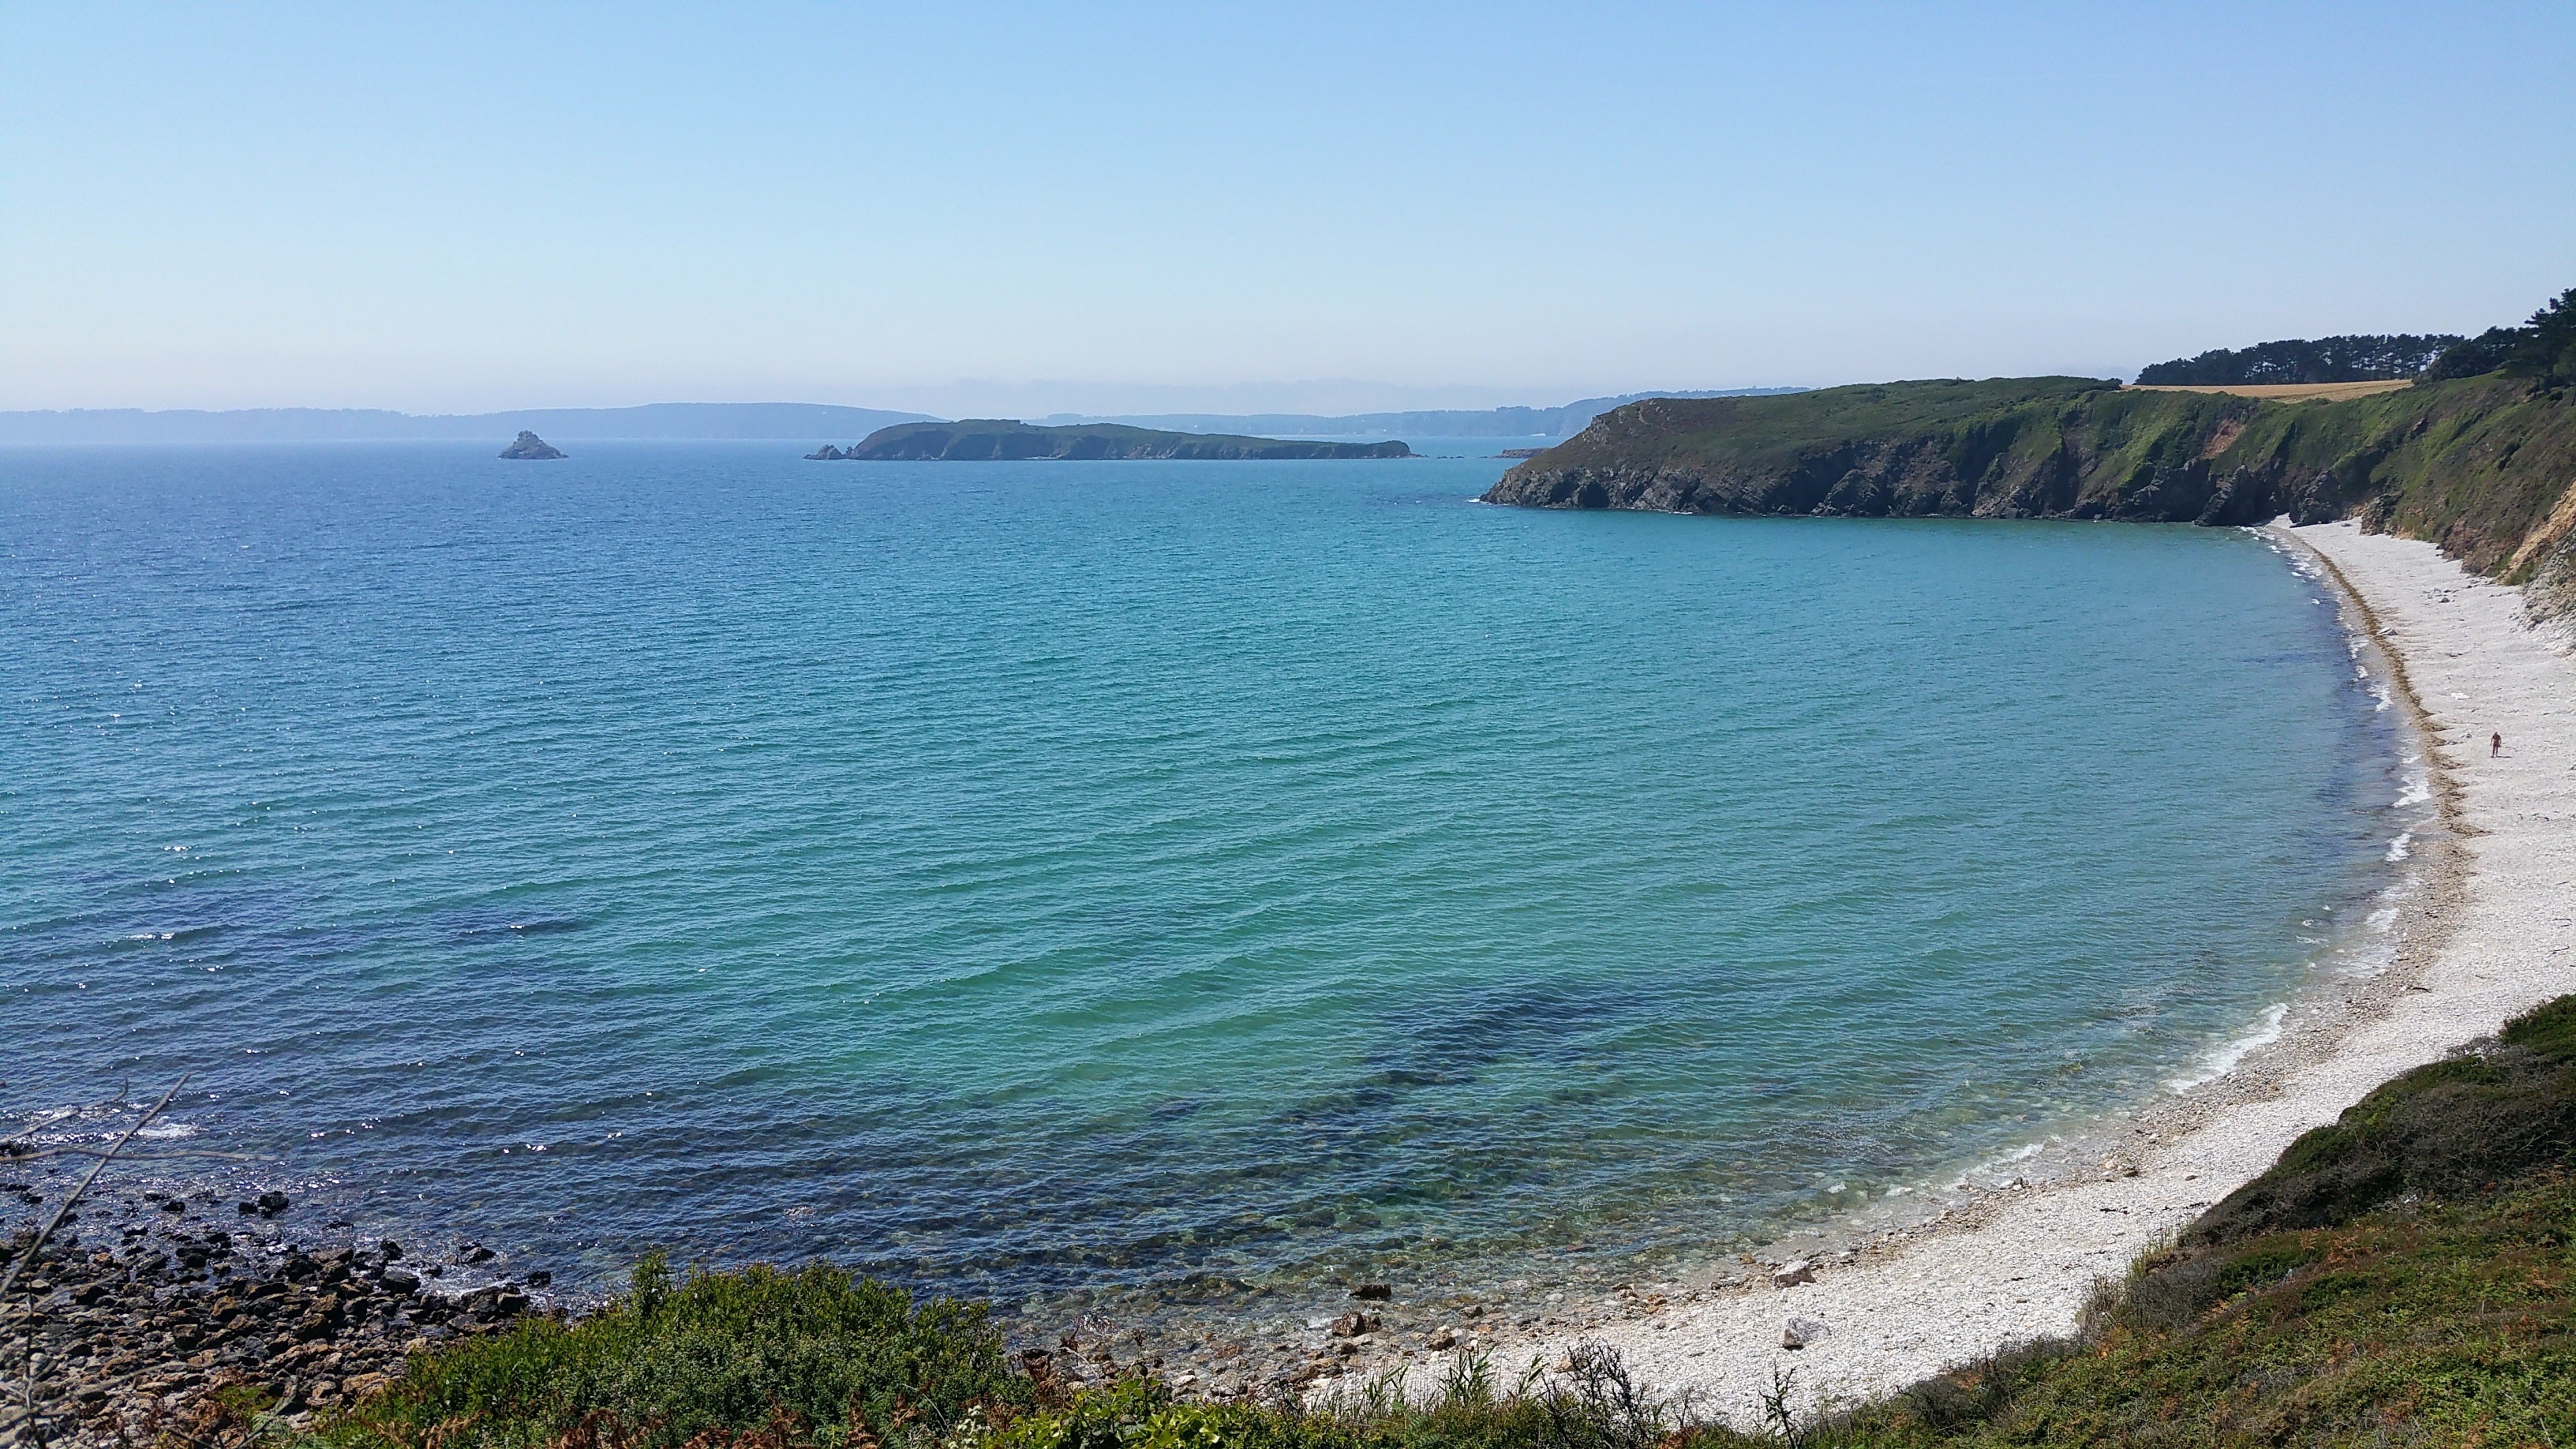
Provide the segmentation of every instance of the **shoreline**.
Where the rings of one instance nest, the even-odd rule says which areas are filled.
[[[2521,621],[2521,592],[2469,574],[2428,543],[2371,534],[2348,522],[2261,530],[2315,560],[2350,619],[2378,652],[2419,743],[2441,829],[2414,842],[2420,880],[2388,927],[2395,956],[2369,978],[2319,981],[2287,1011],[2276,1038],[2255,1046],[2216,1077],[2104,1122],[2053,1165],[1991,1191],[1970,1191],[1947,1210],[1794,1260],[1800,1241],[1741,1259],[1741,1283],[1627,1285],[1565,1312],[1581,1329],[1501,1333],[1483,1341],[1500,1369],[1557,1364],[1580,1341],[1616,1348],[1650,1390],[1690,1399],[1741,1428],[1757,1424],[1775,1373],[1796,1373],[1796,1401],[1810,1407],[1878,1398],[2011,1343],[2071,1333],[2095,1289],[2270,1165],[2288,1145],[2391,1077],[2492,1032],[2513,1014],[2576,987],[2576,930],[2567,892],[2576,875],[2575,667],[2562,648]],[[2491,761],[2482,747],[2490,730],[2505,733],[2508,752]],[[1810,1341],[1793,1351],[1782,1340],[1793,1317]],[[1396,1367],[1391,1354],[1352,1365],[1360,1373]],[[2075,1159],[2110,1147],[2098,1169]],[[1437,1364],[1413,1354],[1417,1375]]]
[[[1321,1310],[1386,1320],[1341,1332],[1306,1314],[1304,1329],[1261,1329],[1248,1312],[1217,1310],[1220,1334],[1085,1332],[1056,1356],[1072,1382],[1140,1370],[1199,1396],[1277,1392],[1283,1385],[1324,1401],[1401,1366],[1428,1388],[1454,1347],[1490,1351],[1497,1375],[1559,1364],[1577,1342],[1617,1348],[1651,1392],[1687,1396],[1741,1428],[1761,1423],[1760,1395],[1791,1370],[1803,1406],[1880,1397],[2010,1342],[2071,1332],[2095,1287],[2272,1163],[2284,1146],[2389,1078],[2493,1029],[2516,1011],[2576,987],[2576,941],[2567,883],[2576,878],[2576,719],[2576,669],[2563,646],[2521,622],[2521,592],[2470,576],[2427,544],[2361,533],[2349,523],[2260,530],[2330,594],[2407,723],[2439,826],[2415,829],[2410,879],[2383,936],[2390,954],[2368,974],[2319,973],[2269,1023],[2205,1056],[2214,1074],[2011,1155],[1988,1158],[1953,1183],[1870,1204],[1867,1223],[1853,1217],[1658,1283],[1645,1263],[1626,1281],[1552,1282],[1501,1296],[1398,1283],[1384,1297]],[[385,1301],[317,1339],[294,1402],[321,1407],[398,1362],[401,1352],[547,1308],[549,1295],[471,1274],[386,1295],[382,1255],[339,1248],[337,1259]],[[109,1406],[135,1417],[173,1410],[217,1370],[209,1355],[180,1371],[119,1370]],[[262,1222],[236,1246],[247,1282],[299,1261]],[[91,1217],[147,1222],[161,1217],[149,1200]],[[1782,1346],[1792,1317],[1824,1329],[1797,1351]],[[2490,762],[2479,747],[2490,728],[2507,733],[2509,754]]]

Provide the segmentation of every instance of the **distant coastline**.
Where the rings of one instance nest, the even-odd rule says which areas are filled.
[[[418,415],[381,409],[263,408],[232,410],[148,410],[132,408],[0,411],[0,444],[482,440],[528,430],[553,438],[577,440],[795,440],[864,436],[875,429],[903,423],[945,421],[929,413],[807,403],[664,403],[630,407],[528,409],[471,414]],[[1698,398],[1775,395],[1800,391],[1794,388],[1750,388],[1716,392],[1681,390],[1591,398],[1553,407],[1519,406],[1334,415],[1292,413],[1107,415],[1055,414],[1035,421],[1042,426],[1118,425],[1181,433],[1276,437],[1565,437],[1616,407],[1648,397]]]
[[[813,404],[666,403],[624,408],[535,409],[475,414],[419,415],[376,409],[275,408],[226,411],[116,409],[0,412],[0,444],[421,441],[506,439],[523,430],[556,440],[809,440],[818,436],[857,435],[891,424],[927,420],[926,414]]]

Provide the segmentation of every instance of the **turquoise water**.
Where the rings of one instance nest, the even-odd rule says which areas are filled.
[[[2128,525],[1715,519],[1509,511],[1470,504],[1503,462],[808,465],[785,445],[592,445],[542,467],[449,445],[0,450],[0,1127],[194,1072],[177,1119],[193,1144],[260,1159],[157,1171],[284,1187],[366,1231],[473,1236],[526,1264],[600,1274],[656,1241],[716,1259],[823,1254],[1019,1304],[1060,1292],[1413,1272],[1575,1241],[1614,1255],[1738,1241],[2140,1098],[2298,987],[2319,945],[2382,881],[2398,749],[2317,589],[2247,533]]]

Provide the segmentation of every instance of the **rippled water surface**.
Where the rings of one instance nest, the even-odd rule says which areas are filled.
[[[646,1242],[718,1258],[827,1254],[1002,1298],[1215,1276],[1281,1282],[1576,1240],[1631,1251],[1732,1236],[1940,1170],[2148,1091],[2279,1001],[2384,870],[2395,749],[2315,588],[2247,533],[2147,526],[1714,520],[1476,507],[1500,461],[819,465],[785,445],[591,445],[542,466],[451,445],[0,451],[0,1132],[67,1105],[196,1073],[177,1118],[199,1144],[261,1158],[202,1172],[292,1186],[370,1229],[469,1233],[525,1256],[604,1272]]]

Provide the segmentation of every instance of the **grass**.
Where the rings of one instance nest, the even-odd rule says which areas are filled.
[[[2205,1213],[2173,1247],[2142,1259],[2077,1341],[2024,1349],[1936,1380],[1818,1430],[1813,1442],[1855,1446],[2576,1444],[2576,1036],[2576,997],[2562,997],[2509,1024],[2495,1041],[2399,1076],[2291,1146],[2272,1169]]]
[[[1070,1390],[1041,1365],[1012,1358],[978,1306],[929,1301],[826,1267],[673,1277],[658,1255],[638,1267],[630,1292],[577,1323],[539,1322],[416,1357],[396,1382],[307,1435],[311,1449],[667,1449],[1533,1449],[1736,1449],[1762,1443],[1826,1449],[1965,1449],[1969,1446],[2576,1445],[2576,997],[2564,997],[2513,1022],[2493,1041],[2398,1077],[2290,1148],[2270,1171],[2207,1212],[2171,1247],[2142,1259],[2072,1340],[2016,1347],[1873,1404],[1806,1421],[1787,1412],[1782,1384],[1766,1425],[1718,1426],[1644,1392],[1608,1350],[1579,1350],[1568,1372],[1500,1382],[1486,1358],[1459,1355],[1425,1394],[1382,1379],[1329,1404],[1183,1401],[1152,1380]],[[239,1397],[194,1427],[197,1444],[269,1425],[257,1403]]]
[[[2295,401],[2347,398],[2401,390],[2413,385],[2412,379],[2401,379],[2316,383],[2254,384],[2130,384],[2135,390],[2159,392],[2193,392],[2235,395],[2277,401]]]
[[[2287,512],[2303,523],[2360,514],[2375,526],[2433,541],[2473,569],[2519,584],[2531,575],[2553,541],[2552,510],[2576,475],[2576,390],[2542,388],[2525,379],[2493,375],[2413,386],[2350,385],[2342,396],[2290,403],[2221,391],[2137,388],[2078,378],[1919,381],[1827,389],[1787,396],[1637,402],[1602,416],[1581,434],[1515,467],[1486,495],[1489,501],[1553,507],[1628,507],[1712,514],[2046,517],[2250,525]]]

